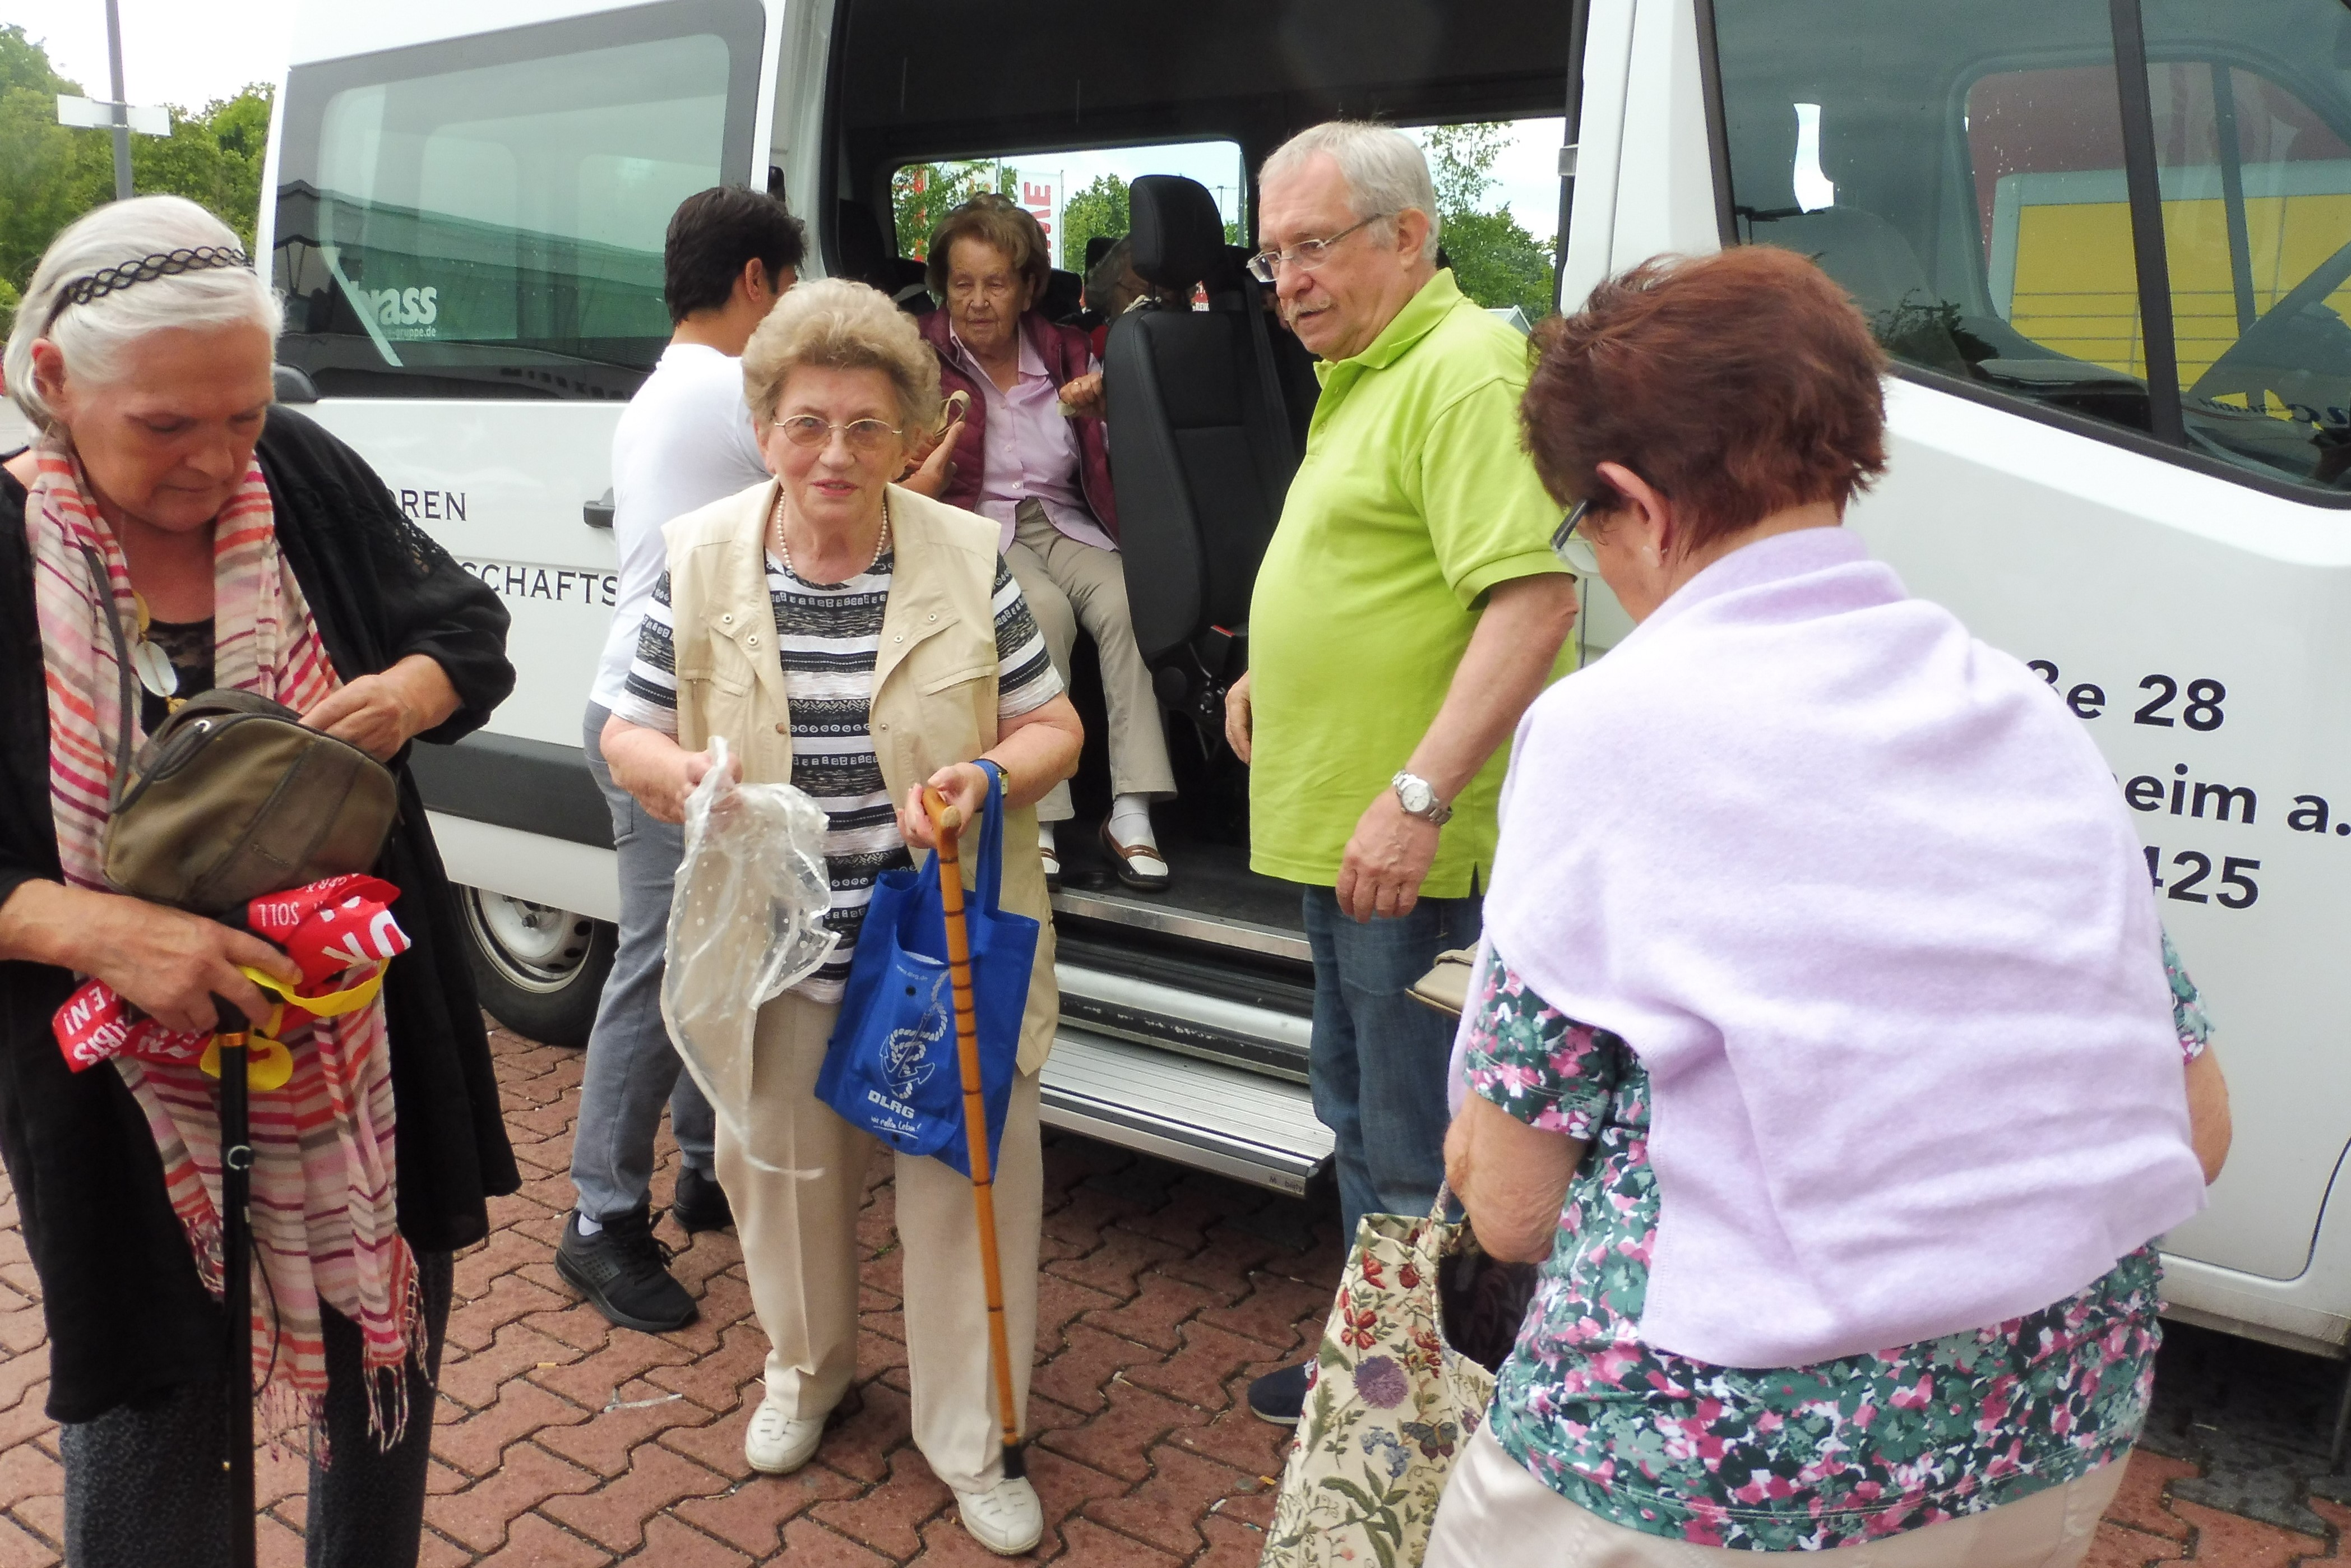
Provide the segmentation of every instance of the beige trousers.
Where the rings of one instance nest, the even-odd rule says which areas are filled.
[[[1118,554],[1071,539],[1054,527],[1040,502],[1023,499],[1017,507],[1014,542],[1006,549],[1006,559],[1042,632],[1053,666],[1067,685],[1077,630],[1081,623],[1097,645],[1108,718],[1108,747],[1113,792],[1170,799],[1176,789],[1151,676],[1134,640],[1122,561]],[[1068,821],[1074,810],[1066,780],[1040,801],[1037,813],[1043,823]]]
[[[841,1399],[854,1377],[859,1322],[859,1219],[868,1158],[879,1141],[845,1123],[814,1095],[814,1085],[839,1009],[787,992],[760,1008],[754,1045],[751,1151],[771,1169],[757,1165],[721,1116],[716,1145],[716,1169],[733,1209],[756,1314],[771,1344],[765,1369],[767,1394],[796,1419],[822,1417]],[[938,1477],[957,1490],[983,1490],[1001,1478],[1001,1440],[996,1410],[984,1289],[970,1181],[936,1159],[895,1157],[895,1212],[915,1443]],[[1036,1075],[1016,1077],[993,1186],[1016,1405],[1025,1413],[1035,1336],[1042,1183]]]
[[[2101,1516],[2120,1485],[2126,1463],[2112,1462],[2072,1482],[1987,1511],[1864,1543],[1820,1551],[1766,1553],[1711,1547],[1644,1532],[1603,1519],[1552,1490],[1510,1458],[1485,1427],[1463,1449],[1445,1490],[1423,1568],[1752,1568],[1765,1555],[1802,1558],[1823,1568],[2074,1568],[2085,1557]]]

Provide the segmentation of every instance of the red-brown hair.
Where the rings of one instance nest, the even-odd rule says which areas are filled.
[[[1594,471],[1599,462],[1613,461],[1637,474],[1675,503],[1683,539],[1690,549],[1740,531],[1785,507],[1828,499],[1841,507],[1884,471],[1882,350],[1849,297],[1812,261],[1785,248],[1748,245],[1699,259],[1656,258],[1597,287],[1581,312],[1542,322],[1532,338],[1533,369],[1521,405],[1523,441],[1546,487],[1564,507],[1589,498],[1596,511],[1615,509],[1624,498]]]

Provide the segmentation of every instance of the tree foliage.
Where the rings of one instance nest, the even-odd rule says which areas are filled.
[[[1061,266],[1067,270],[1083,274],[1088,241],[1098,235],[1124,236],[1130,230],[1129,184],[1110,172],[1098,175],[1087,188],[1066,197],[1063,209]]]
[[[27,38],[21,25],[0,26],[0,331],[49,241],[66,225],[114,195],[111,134],[105,130],[64,128],[57,122],[57,95],[88,96],[80,85],[57,74],[40,42]],[[177,193],[194,200],[224,220],[248,247],[253,242],[261,195],[261,172],[271,109],[272,88],[257,83],[195,112],[173,107],[169,138],[132,136],[132,185],[139,193]]]
[[[1531,323],[1553,312],[1555,251],[1527,231],[1506,205],[1496,211],[1482,211],[1487,193],[1496,183],[1489,172],[1509,142],[1510,128],[1499,122],[1432,127],[1424,132],[1441,222],[1441,242],[1463,293],[1487,308],[1519,307]]]
[[[929,235],[954,207],[974,195],[990,192],[1009,197],[1017,193],[1012,169],[989,159],[912,164],[895,171],[891,183],[898,254],[913,259],[926,259]]]

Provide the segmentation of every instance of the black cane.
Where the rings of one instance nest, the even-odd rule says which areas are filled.
[[[220,1092],[224,1301],[227,1328],[227,1351],[224,1389],[228,1409],[225,1460],[230,1497],[230,1559],[233,1568],[254,1568],[256,1558],[256,1532],[252,1375],[251,1239],[248,1203],[253,1151],[250,1145],[247,1066],[249,1023],[240,1009],[215,995]]]

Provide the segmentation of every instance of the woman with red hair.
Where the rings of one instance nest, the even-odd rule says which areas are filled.
[[[1489,1251],[1541,1263],[1539,1287],[1489,1416],[1458,1461],[1426,1560],[1434,1566],[1687,1563],[1827,1549],[1849,1564],[2072,1564],[2081,1559],[2145,1415],[2159,1335],[2158,1235],[2196,1211],[2226,1145],[2225,1097],[2191,987],[2171,964],[2134,831],[2098,752],[2041,680],[1903,586],[1841,523],[1845,504],[1883,470],[1882,355],[1851,301],[1806,259],[1753,246],[1702,260],[1644,265],[1541,330],[1522,413],[1526,443],[1552,496],[1573,507],[1554,545],[1604,580],[1639,626],[1603,661],[1557,685],[1527,713],[1513,751],[1479,977],[1459,1040],[1447,1173]]]

